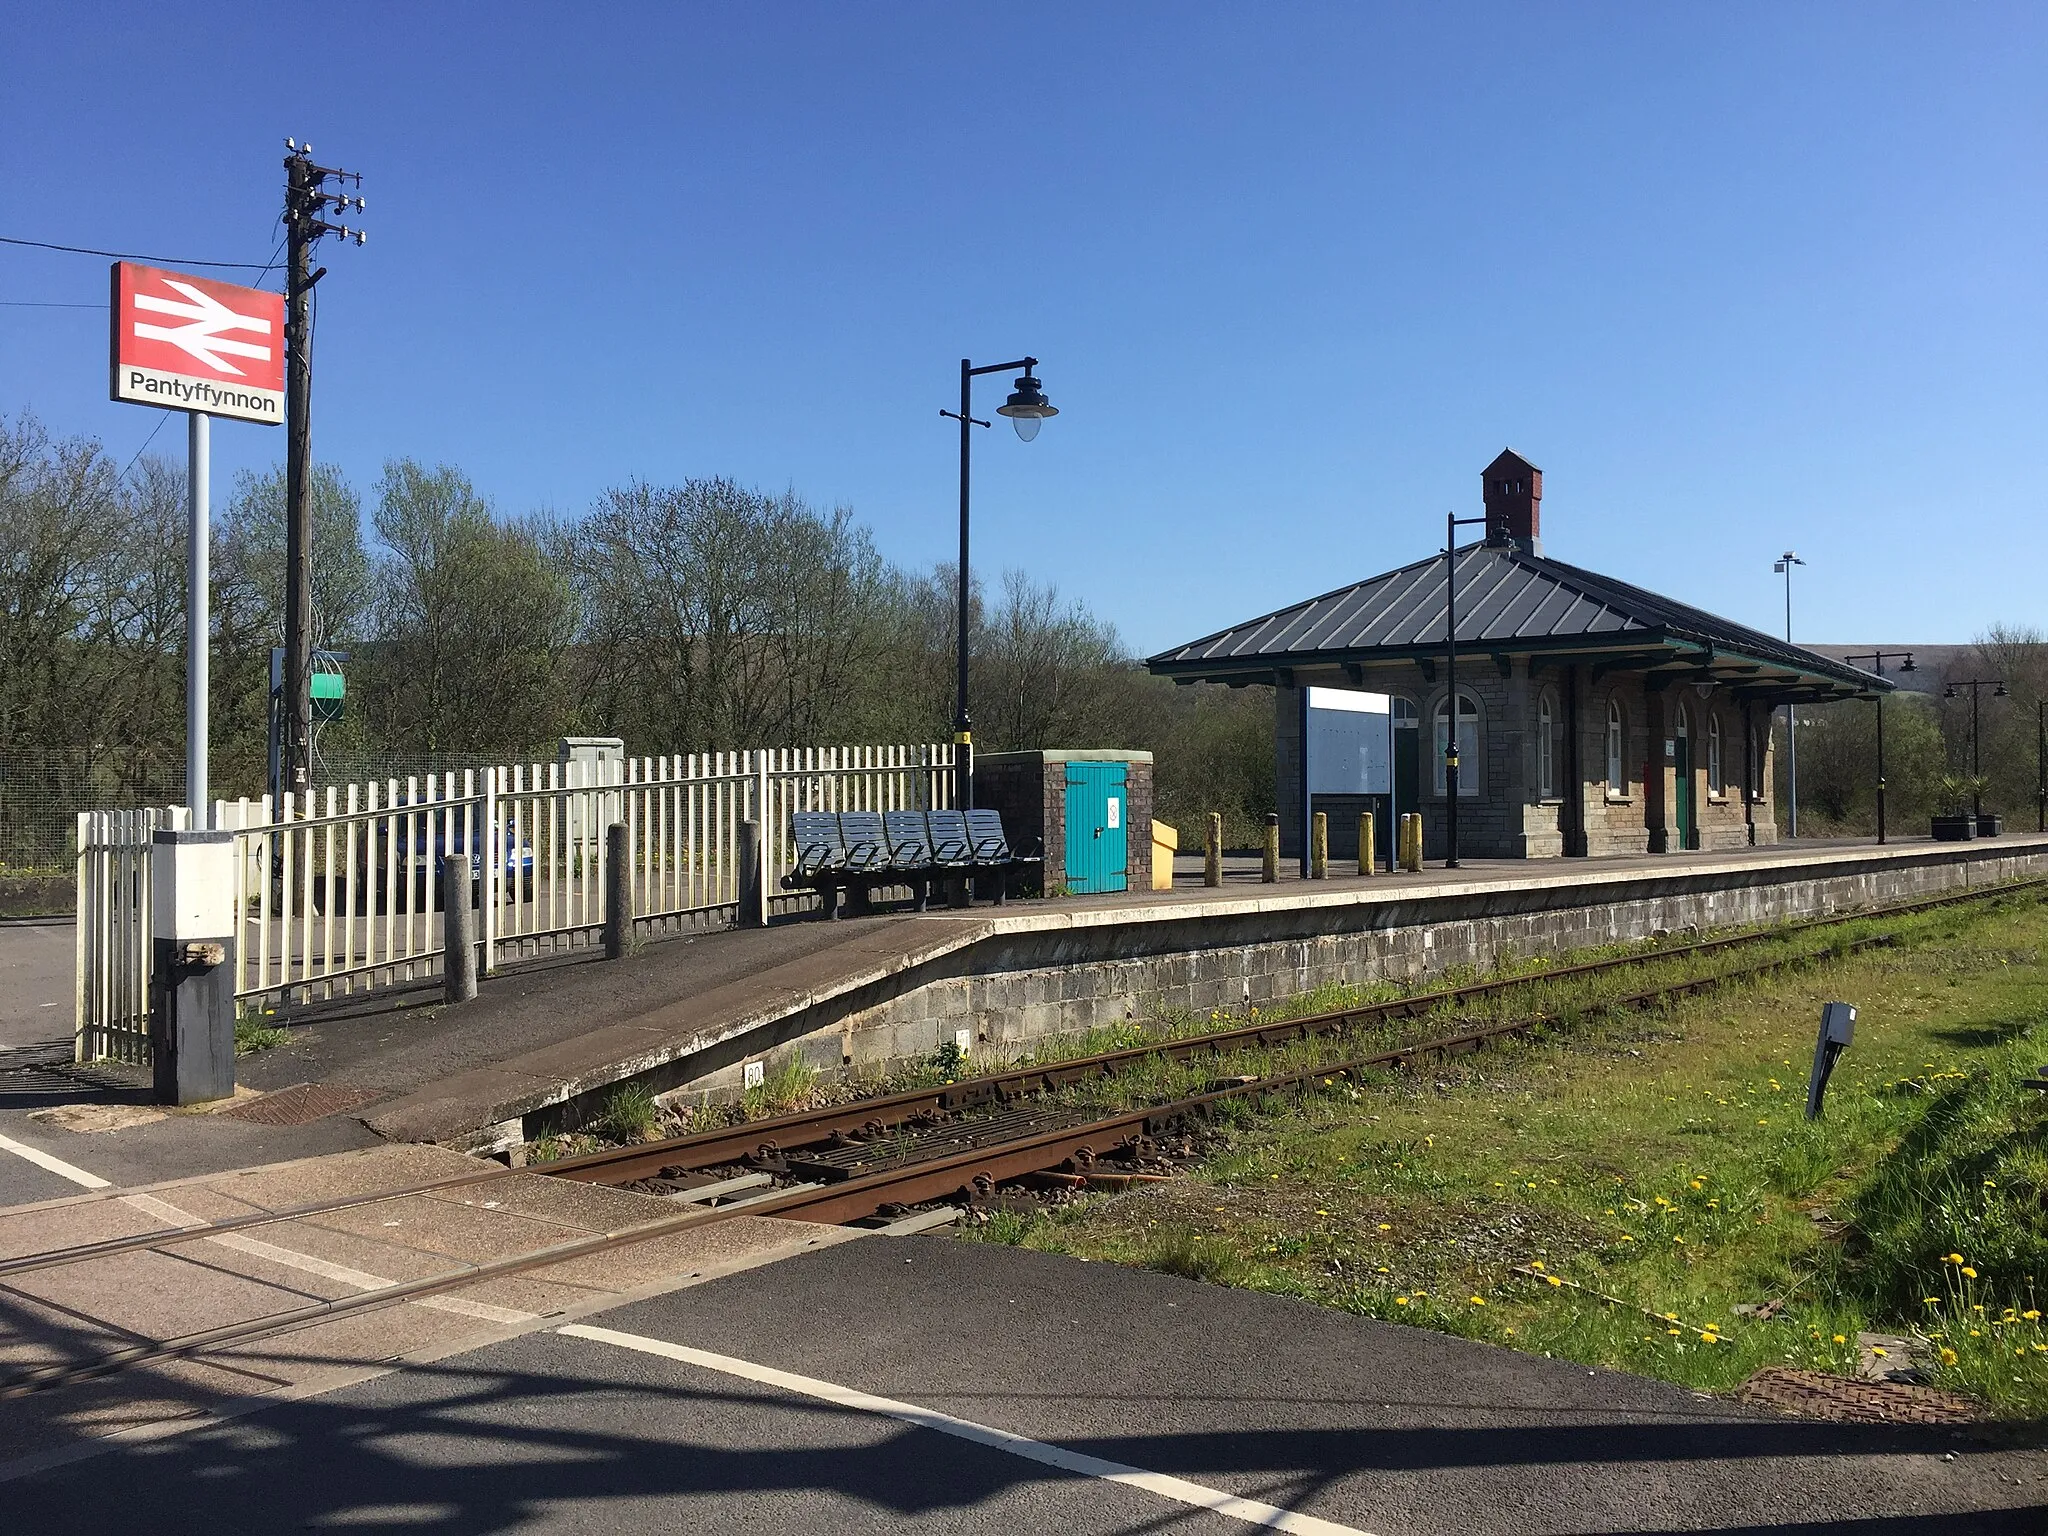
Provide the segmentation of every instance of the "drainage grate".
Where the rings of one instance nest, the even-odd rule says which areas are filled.
[[[1814,1419],[1848,1423],[1943,1424],[1969,1423],[1985,1416],[1984,1407],[1968,1397],[1932,1388],[1902,1383],[1864,1381],[1786,1367],[1770,1367],[1756,1373],[1732,1393],[1737,1401]]]
[[[72,1061],[68,1042],[60,1046],[40,1046],[0,1052],[0,1109],[28,1109],[86,1102],[145,1102],[150,1092],[149,1069],[112,1063],[77,1064]]]
[[[280,1127],[301,1126],[370,1102],[381,1096],[375,1092],[335,1084],[303,1083],[272,1092],[218,1112],[221,1117]]]

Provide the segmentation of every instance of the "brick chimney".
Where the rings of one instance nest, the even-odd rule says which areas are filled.
[[[1505,449],[1483,472],[1483,501],[1486,520],[1486,539],[1489,544],[1512,544],[1527,553],[1541,556],[1540,507],[1542,492],[1542,472],[1511,449]]]

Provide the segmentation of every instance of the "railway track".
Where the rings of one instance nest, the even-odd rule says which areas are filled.
[[[1105,1113],[1028,1102],[1151,1059],[1175,1062],[1347,1033],[1525,989],[1775,943],[1818,930],[2008,897],[2048,894],[2048,881],[2034,880],[1910,902],[1319,1013],[1171,1039],[632,1147],[609,1149],[545,1165],[545,1176],[617,1186],[662,1181],[686,1199],[694,1191],[681,1178],[736,1166],[796,1182],[723,1206],[694,1205],[663,1218],[345,1297],[0,1377],[0,1401],[288,1332],[357,1311],[524,1273],[744,1215],[845,1224],[884,1210],[955,1198],[986,1199],[1007,1182],[1035,1174],[1089,1175],[1233,1104],[1292,1093],[1472,1050],[1555,1022],[1556,1014],[1538,1012],[1342,1059],[1215,1083],[1177,1099]],[[0,1259],[0,1278],[143,1250],[160,1250],[225,1234],[532,1174],[536,1170],[493,1167],[411,1186]],[[1896,935],[1879,933],[1645,988],[1585,1005],[1586,1013],[1639,1009],[1896,942]]]

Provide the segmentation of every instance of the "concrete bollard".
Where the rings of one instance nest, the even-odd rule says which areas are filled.
[[[1360,813],[1358,833],[1358,872],[1362,875],[1369,876],[1376,873],[1376,819],[1371,811]]]
[[[1267,813],[1264,835],[1264,848],[1262,874],[1262,881],[1266,883],[1277,883],[1279,866],[1279,821],[1277,813]]]
[[[1400,819],[1400,835],[1398,845],[1399,862],[1402,869],[1411,872],[1420,872],[1422,865],[1422,819],[1419,813],[1404,813]]]
[[[605,858],[603,945],[606,958],[614,960],[625,957],[633,919],[629,830],[625,823],[615,822],[607,825],[605,832]]]
[[[1205,848],[1204,883],[1207,887],[1219,887],[1222,883],[1222,817],[1220,813],[1211,813],[1208,819],[1209,823]]]
[[[445,855],[440,863],[444,921],[443,950],[444,1001],[452,1005],[473,1000],[478,994],[476,919],[471,860],[467,854]]]
[[[762,868],[762,838],[760,821],[747,819],[740,822],[738,849],[738,904],[737,925],[743,927],[766,927],[768,918],[766,888]]]
[[[1327,879],[1328,867],[1328,818],[1326,812],[1314,812],[1311,821],[1310,877],[1314,879]]]

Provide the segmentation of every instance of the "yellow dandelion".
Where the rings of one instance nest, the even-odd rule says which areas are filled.
[[[1842,1334],[1838,1333],[1833,1335],[1833,1342],[1836,1344],[1844,1344],[1847,1342],[1846,1337]]]
[[[1951,1264],[1960,1265],[1964,1263],[1964,1257],[1959,1253],[1953,1252],[1943,1257],[1943,1261]]]
[[[1676,1336],[1680,1334],[1680,1328],[1672,1327],[1666,1330],[1668,1336]]]
[[[1977,1271],[1972,1267],[1966,1265],[1961,1268],[1960,1272],[1964,1278],[1974,1279],[1977,1278]]]
[[[1952,1366],[1956,1364],[1958,1357],[1954,1349],[1944,1346],[1940,1351],[1941,1363],[1945,1366]]]
[[[1563,1282],[1559,1277],[1546,1275],[1545,1278],[1551,1286],[1562,1288]]]
[[[1618,1240],[1622,1242],[1633,1242],[1634,1240],[1632,1236],[1628,1234],[1622,1234]]]
[[[1872,1346],[1872,1354],[1877,1357],[1883,1358],[1888,1356],[1888,1350],[1880,1346]]]
[[[2028,1321],[2035,1321],[2039,1319],[2041,1315],[2037,1309],[2029,1309],[2020,1315]]]
[[[1394,1303],[1399,1306],[1405,1306],[1409,1305],[1410,1298],[1406,1296],[1397,1296]]]
[[[1385,1223],[1379,1223],[1377,1229],[1383,1232],[1391,1230],[1391,1224]]]
[[[1486,1304],[1484,1298],[1476,1294],[1470,1297],[1471,1304],[1478,1306],[1482,1306]]]
[[[1546,1266],[1542,1260],[1538,1259],[1533,1259],[1528,1263],[1530,1268],[1540,1272],[1544,1270]]]
[[[1719,1338],[1717,1334],[1710,1330],[1701,1332],[1700,1339],[1703,1344],[1714,1344],[1719,1342]]]

